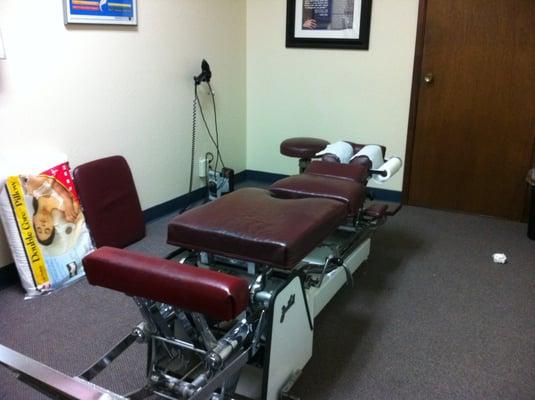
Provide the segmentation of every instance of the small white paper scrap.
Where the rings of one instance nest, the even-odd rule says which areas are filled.
[[[507,262],[507,258],[505,254],[501,253],[496,253],[492,255],[492,256],[494,263],[503,264],[504,264]]]

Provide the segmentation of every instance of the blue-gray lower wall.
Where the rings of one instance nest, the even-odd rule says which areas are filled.
[[[207,196],[206,188],[200,188],[194,191],[145,210],[144,211],[145,222],[149,222],[163,216],[182,209],[191,203],[201,200]],[[270,184],[287,176],[288,175],[276,174],[267,172],[250,170],[245,170],[235,175],[235,183],[238,184],[247,181],[252,181],[266,184]],[[10,286],[18,280],[17,273],[14,264],[0,268],[0,289]],[[371,195],[377,200],[393,202],[401,202],[401,192],[381,189],[369,188]]]

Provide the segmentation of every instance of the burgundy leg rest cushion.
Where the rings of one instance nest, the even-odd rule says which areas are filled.
[[[83,164],[74,169],[73,175],[85,216],[93,238],[97,247],[110,246],[122,248],[139,240],[145,236],[145,227],[143,214],[130,169],[125,159],[120,156],[111,156]]]
[[[89,284],[107,288],[126,293],[126,294],[172,305],[185,310],[201,313],[218,320],[231,320],[245,310],[248,304],[249,297],[248,284],[247,280],[218,272],[117,248],[103,247],[85,257],[83,262]]]

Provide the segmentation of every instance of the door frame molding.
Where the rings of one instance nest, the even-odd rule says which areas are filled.
[[[426,20],[426,13],[428,0],[419,0],[417,26],[413,72],[411,92],[410,106],[408,122],[407,136],[405,156],[405,164],[403,180],[402,199],[402,204],[408,204],[409,198],[410,179],[412,167],[412,162],[417,116],[418,103],[422,72],[422,68]]]

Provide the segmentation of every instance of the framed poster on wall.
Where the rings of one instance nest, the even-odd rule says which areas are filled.
[[[286,47],[319,48],[334,48],[367,50],[369,45],[371,10],[372,0],[287,0]]]
[[[137,25],[137,0],[63,0],[64,10],[64,24],[108,24],[131,25]]]

